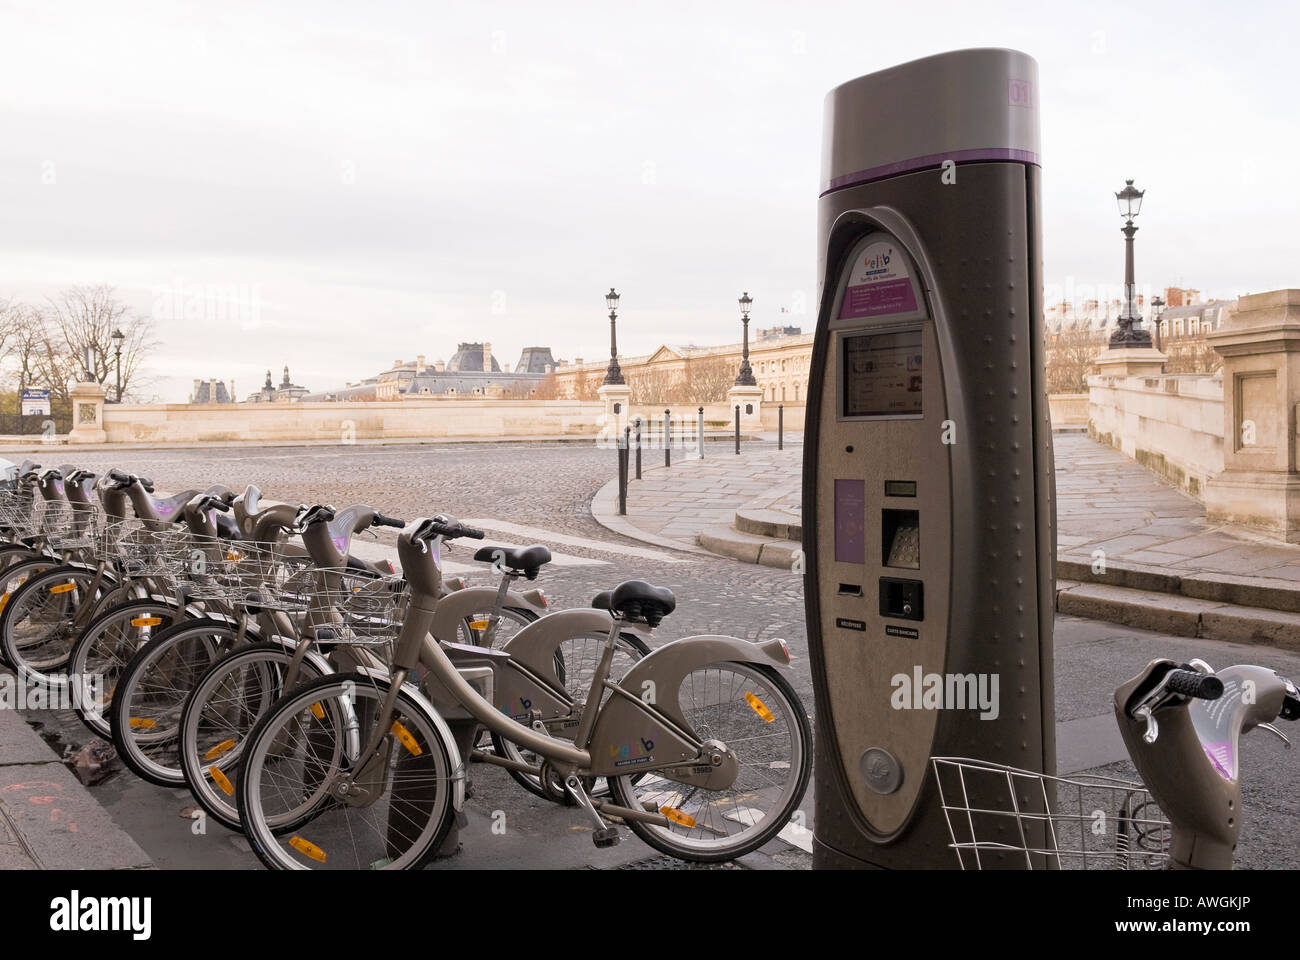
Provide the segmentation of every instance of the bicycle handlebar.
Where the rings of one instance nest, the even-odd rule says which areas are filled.
[[[377,513],[372,521],[372,526],[383,526],[399,528],[403,528],[407,525],[405,521]]]
[[[485,539],[486,535],[483,531],[468,527],[453,518],[441,514],[422,522],[416,534],[418,538],[426,540],[439,535],[445,540],[464,538],[480,540]]]
[[[1166,688],[1175,693],[1191,698],[1210,700],[1215,700],[1222,696],[1225,688],[1221,679],[1213,674],[1206,674],[1196,670],[1179,668],[1171,671],[1165,677]]]

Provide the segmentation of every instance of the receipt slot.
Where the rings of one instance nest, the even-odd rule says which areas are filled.
[[[967,50],[931,57],[857,79],[832,90],[826,101],[819,225],[820,306],[811,364],[804,456],[805,598],[817,713],[814,861],[818,867],[954,867],[958,864],[929,758],[968,757],[1050,774],[1055,768],[1052,641],[1054,521],[1051,437],[1043,369],[1036,63],[1010,50]],[[1008,845],[1041,847],[1044,840],[1010,816],[978,825],[983,840],[1003,834]],[[1042,811],[1043,797],[1028,788],[1015,790],[1022,812]],[[1026,856],[983,854],[982,866],[1026,866]],[[990,806],[1009,806],[1005,784]]]

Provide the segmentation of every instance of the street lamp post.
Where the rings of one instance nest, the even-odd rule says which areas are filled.
[[[750,365],[749,360],[748,334],[749,312],[753,301],[745,291],[738,302],[742,311],[743,335],[742,361],[740,366],[738,375],[735,381],[735,386],[756,386],[757,382]]]
[[[115,402],[120,404],[122,397],[121,374],[121,354],[122,346],[125,336],[120,328],[116,328],[110,337],[115,343],[116,387],[116,395]]]
[[[1161,351],[1161,336],[1162,314],[1165,303],[1161,297],[1157,296],[1151,300],[1153,322],[1156,333],[1156,349]]]
[[[603,382],[607,385],[623,385],[625,381],[617,360],[616,331],[616,311],[620,297],[612,286],[605,298],[610,312],[609,315],[611,327],[611,356]]]
[[[1121,229],[1126,241],[1125,302],[1124,310],[1117,319],[1117,328],[1110,338],[1109,347],[1113,349],[1152,347],[1150,333],[1138,325],[1142,320],[1135,303],[1134,260],[1134,237],[1138,228],[1132,223],[1139,213],[1145,190],[1136,190],[1130,178],[1123,190],[1115,194],[1121,217],[1125,218],[1125,226]]]

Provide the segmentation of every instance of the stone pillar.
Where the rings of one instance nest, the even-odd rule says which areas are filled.
[[[1161,375],[1168,356],[1153,347],[1126,347],[1114,349],[1103,349],[1096,360],[1099,370],[1098,376],[1119,378],[1132,377],[1155,377]]]
[[[1207,340],[1224,359],[1224,470],[1206,484],[1206,506],[1209,519],[1252,526],[1287,543],[1300,543],[1300,474],[1297,470],[1297,405],[1300,401],[1300,289],[1288,289],[1240,297],[1236,311],[1218,330],[1208,333]]]
[[[106,392],[103,386],[94,381],[79,381],[69,390],[72,407],[72,427],[68,437],[70,443],[104,443],[108,439],[103,426],[103,420]]]
[[[604,406],[602,417],[598,432],[600,442],[607,443],[621,442],[623,428],[629,425],[629,411],[631,388],[625,384],[602,384],[597,391],[598,395]]]
[[[760,410],[763,394],[762,388],[756,385],[752,386],[734,385],[729,390],[727,395],[729,411],[729,420],[733,419],[735,406],[740,406],[740,423],[742,431],[761,431],[761,417]]]

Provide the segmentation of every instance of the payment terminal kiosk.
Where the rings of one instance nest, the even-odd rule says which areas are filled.
[[[1011,50],[976,49],[930,57],[859,78],[834,89],[826,98],[819,219],[820,302],[808,389],[803,494],[807,624],[816,700],[814,859],[816,867],[958,867],[930,758],[961,756],[1048,774],[1055,769],[1052,641],[1055,543],[1051,435],[1044,380],[1040,241],[1037,68],[1034,59]],[[1019,834],[1024,821],[1006,816],[1007,842],[1021,848],[1043,844]],[[1022,813],[1043,809],[1041,790],[1016,789]],[[982,856],[984,866],[1026,866],[1023,854]]]

